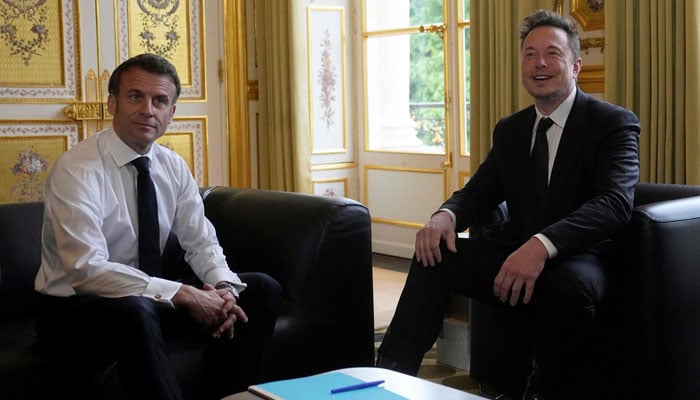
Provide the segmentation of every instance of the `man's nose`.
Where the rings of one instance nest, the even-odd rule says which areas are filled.
[[[140,110],[142,114],[150,116],[153,115],[153,105],[151,100],[149,99],[144,99],[146,100],[142,102],[141,106],[141,110]]]

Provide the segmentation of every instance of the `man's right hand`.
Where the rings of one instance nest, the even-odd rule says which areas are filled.
[[[445,240],[447,247],[451,252],[456,253],[456,235],[451,216],[447,213],[443,211],[439,211],[432,215],[429,221],[417,232],[416,236],[415,253],[417,261],[421,263],[424,267],[434,266],[442,261],[440,246],[441,240]]]
[[[198,321],[210,332],[215,336],[220,332],[220,328],[227,320],[229,316],[229,311],[226,306],[227,301],[221,297],[217,291],[210,285],[205,290],[199,289],[189,285],[182,285],[173,298],[173,303],[179,307],[183,307],[188,310],[193,317]],[[229,308],[235,304],[229,304]]]

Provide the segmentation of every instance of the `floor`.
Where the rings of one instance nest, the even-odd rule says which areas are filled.
[[[407,273],[410,266],[410,260],[402,258],[377,254],[373,254],[374,304],[374,322],[375,330],[385,329],[388,325],[394,313],[400,295],[405,282]]]

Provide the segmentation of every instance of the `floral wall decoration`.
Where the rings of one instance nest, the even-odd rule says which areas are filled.
[[[309,85],[310,141],[313,154],[346,153],[345,89],[345,40],[344,7],[334,7],[311,6],[307,8],[307,44],[309,51],[309,63],[308,67]]]
[[[18,155],[16,162],[11,169],[12,174],[19,178],[16,182],[10,189],[10,198],[14,201],[18,202],[37,201],[43,200],[43,193],[42,189],[43,183],[43,174],[47,171],[50,161],[48,157],[38,152],[32,146],[28,148],[22,149]]]
[[[10,51],[11,56],[19,55],[25,65],[29,65],[32,56],[39,55],[41,50],[45,50],[46,46],[50,41],[49,36],[49,30],[46,23],[47,19],[47,10],[41,6],[47,1],[45,0],[34,1],[36,2],[3,0],[0,4],[0,18],[2,19],[0,27],[0,36],[8,47]]]
[[[141,17],[141,23],[142,29],[140,33],[141,41],[141,45],[150,52],[167,58],[171,58],[175,49],[180,43],[180,36],[178,30],[179,17],[176,13],[181,5],[179,0],[166,1],[160,0],[138,0],[137,2],[139,7],[142,12]]]
[[[329,31],[326,29],[320,42],[321,54],[321,64],[319,68],[317,80],[320,87],[320,102],[322,113],[320,118],[326,125],[326,132],[330,132],[330,128],[335,122],[334,117],[335,111],[333,107],[336,98],[335,94],[336,90],[336,79],[337,81],[336,67],[331,56],[332,44]]]
[[[206,69],[204,57],[204,17],[203,12],[204,0],[115,0],[117,16],[117,46],[118,62],[123,62],[135,55],[147,52],[160,55],[171,61],[177,69],[182,85],[181,101],[206,99],[206,85],[204,73]]]
[[[1,0],[0,5],[0,103],[65,103],[81,98],[80,88],[79,43],[78,0]]]
[[[16,202],[39,201],[43,200],[43,186],[53,163],[65,152],[77,143],[81,133],[81,125],[71,121],[52,121],[47,120],[27,121],[1,120],[0,125],[0,203]]]

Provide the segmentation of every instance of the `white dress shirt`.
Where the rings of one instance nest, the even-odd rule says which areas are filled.
[[[178,282],[149,276],[138,268],[138,228],[136,182],[138,172],[130,162],[141,155],[131,149],[109,128],[89,137],[61,156],[54,165],[45,185],[45,205],[43,230],[42,263],[35,280],[35,290],[52,296],[93,295],[115,298],[133,295],[146,297],[172,307],[172,298],[182,285]],[[186,254],[185,258],[202,282],[214,284],[223,281],[233,282],[238,292],[245,287],[236,274],[229,269],[212,225],[204,215],[203,203],[196,183],[183,159],[174,152],[155,143],[145,156],[151,158],[151,173],[157,193],[161,252],[171,231],[177,236]]]

